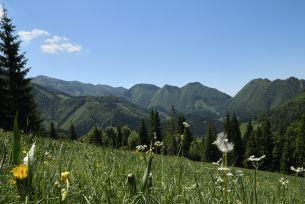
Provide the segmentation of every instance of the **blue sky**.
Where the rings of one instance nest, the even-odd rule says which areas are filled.
[[[52,0],[47,1],[35,0],[5,0],[5,5],[23,39],[22,50],[26,52],[28,63],[31,68],[30,76],[45,75],[67,80],[77,80],[90,83],[129,87],[137,83],[151,83],[160,86],[167,84],[182,86],[189,82],[198,81],[205,85],[216,88],[231,95],[235,94],[250,80],[256,78],[283,79],[293,76],[305,79],[305,1],[259,0],[229,0],[127,0]]]

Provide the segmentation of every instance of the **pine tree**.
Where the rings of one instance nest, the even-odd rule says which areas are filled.
[[[121,127],[117,127],[117,148],[120,148],[122,145],[122,137],[123,139],[122,128]]]
[[[3,15],[0,24],[1,31],[0,32],[0,48],[1,52],[0,57],[0,65],[2,73],[1,78],[3,75],[6,82],[6,86],[7,92],[6,94],[7,98],[3,102],[7,103],[6,110],[7,112],[1,117],[5,122],[5,126],[4,128],[9,130],[12,129],[15,114],[18,109],[19,115],[19,124],[21,129],[28,129],[33,131],[37,131],[40,125],[40,121],[38,111],[31,92],[31,82],[30,78],[25,78],[30,69],[26,67],[27,60],[25,58],[24,53],[20,53],[20,41],[18,41],[18,36],[14,34],[15,32],[15,27],[12,23],[12,21],[7,15],[6,9],[3,9]],[[3,77],[2,80],[0,83],[3,83]],[[0,107],[1,110],[4,107]]]
[[[150,141],[154,140],[155,134],[156,134],[155,131],[156,122],[155,119],[155,112],[153,109],[151,110],[150,119]]]
[[[184,127],[183,122],[187,121],[186,120],[183,114],[184,113],[180,113],[178,117],[177,124],[178,134],[181,135],[182,135],[184,131]]]
[[[56,131],[55,126],[53,122],[51,122],[49,132],[49,137],[53,139],[58,139],[58,136]]]
[[[161,129],[161,123],[159,115],[159,112],[155,111],[155,117],[154,115],[155,125],[155,129],[154,127],[157,139],[155,140],[160,141],[164,140],[163,139]]]
[[[294,155],[293,153],[295,160],[295,166],[300,166],[300,167],[305,165],[305,129],[305,116],[303,116],[301,120],[298,122],[298,126],[297,131],[295,142],[295,146]]]
[[[291,124],[293,125],[289,126],[287,130],[284,139],[285,137],[284,145],[282,153],[281,164],[281,172],[286,173],[291,173],[290,168],[292,166],[297,166],[295,162],[296,160],[295,156],[297,156],[293,153],[297,152],[295,150],[296,145],[295,143],[298,132],[298,124]]]
[[[251,122],[252,121],[248,122],[247,128],[244,136],[243,137],[243,143],[245,147],[246,145],[247,144],[249,139],[251,135],[253,130],[253,126]]]
[[[149,140],[147,131],[144,120],[142,118],[140,125],[139,134],[141,145],[147,145],[148,147],[149,143]]]
[[[190,146],[193,141],[193,138],[189,127],[185,127],[184,130],[182,144],[182,155],[186,157],[190,156],[189,155]]]
[[[221,156],[219,151],[217,148],[213,143],[216,139],[217,135],[216,136],[216,131],[214,125],[210,122],[209,121],[207,133],[203,140],[203,145],[204,147],[203,158],[205,162],[214,162],[218,160],[219,160],[220,156]]]
[[[69,129],[70,133],[69,138],[72,140],[77,140],[78,137],[73,124],[72,122]]]
[[[267,170],[271,170],[272,168],[272,161],[273,147],[274,149],[273,142],[273,136],[271,131],[271,127],[269,119],[266,116],[262,125],[262,133],[261,137],[258,138],[258,143],[260,147],[260,151],[258,156],[266,155],[266,157],[261,167],[261,169]]]
[[[101,146],[102,144],[102,134],[100,130],[95,126],[92,132],[92,134],[90,138],[90,143],[94,144],[98,146]]]
[[[252,167],[247,160],[250,156],[255,155],[253,156],[259,155],[259,145],[257,139],[257,137],[261,137],[262,132],[260,127],[258,127],[256,131],[253,130],[249,138],[248,142],[246,146],[244,165],[244,166],[248,168],[252,168]]]
[[[240,128],[240,124],[237,118],[236,114],[233,114],[232,119],[230,122],[229,128],[231,133],[230,136],[232,137],[228,140],[230,141],[231,140],[234,144],[234,148],[232,156],[232,160],[235,164],[237,166],[241,167],[243,163],[244,159],[244,147],[241,136]]]
[[[280,171],[281,167],[281,162],[282,154],[284,146],[284,136],[283,138],[282,134],[276,134],[274,137],[274,148],[272,154],[272,170],[276,171]]]

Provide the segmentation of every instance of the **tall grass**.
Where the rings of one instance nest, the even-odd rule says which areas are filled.
[[[254,178],[252,170],[242,170],[233,168],[225,174],[227,185],[226,192],[223,188],[224,172],[219,170],[219,165],[207,164],[188,160],[184,158],[155,155],[151,159],[150,155],[145,156],[141,153],[101,148],[77,142],[59,141],[36,138],[36,167],[33,173],[33,192],[32,203],[47,203],[225,203],[256,203],[253,197],[254,189],[253,182]],[[290,182],[285,186],[279,181],[284,175],[274,173],[257,171],[256,191],[257,197],[257,203],[304,203],[305,197],[304,178],[287,176],[284,178]],[[13,181],[12,167],[7,160],[3,166],[0,176],[0,203],[10,203],[22,201]],[[1,142],[11,151],[13,147],[13,133],[1,132],[0,137]],[[69,187],[64,201],[62,198],[62,189],[66,188],[67,183],[61,179],[61,172],[70,172],[69,179]],[[33,142],[28,140],[26,135],[22,135],[21,139],[22,149],[28,150]],[[225,202],[223,196],[225,192],[227,194]]]

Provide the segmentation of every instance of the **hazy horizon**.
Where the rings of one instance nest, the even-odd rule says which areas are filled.
[[[142,83],[154,84],[158,86],[168,84],[180,87],[190,82],[199,82],[206,86],[214,88],[233,96],[249,81],[256,78],[285,79],[293,76],[301,79],[305,78],[305,29],[303,25],[305,14],[302,9],[305,2],[299,1],[293,3],[285,1],[257,1],[253,2],[237,1],[196,1],[188,2],[164,1],[144,2],[136,0],[126,2],[122,1],[78,1],[44,1],[32,0],[28,1],[4,0],[3,2],[8,11],[8,15],[12,17],[22,41],[22,51],[26,51],[26,56],[29,60],[28,65],[32,68],[28,76],[44,75],[70,81],[75,80],[87,83],[115,86],[130,87],[135,84]]]

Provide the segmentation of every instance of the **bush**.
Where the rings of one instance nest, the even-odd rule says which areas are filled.
[[[140,138],[138,134],[139,133],[137,133],[134,131],[133,130],[128,138],[128,148],[131,149],[131,150],[136,148],[136,146],[140,145]]]

